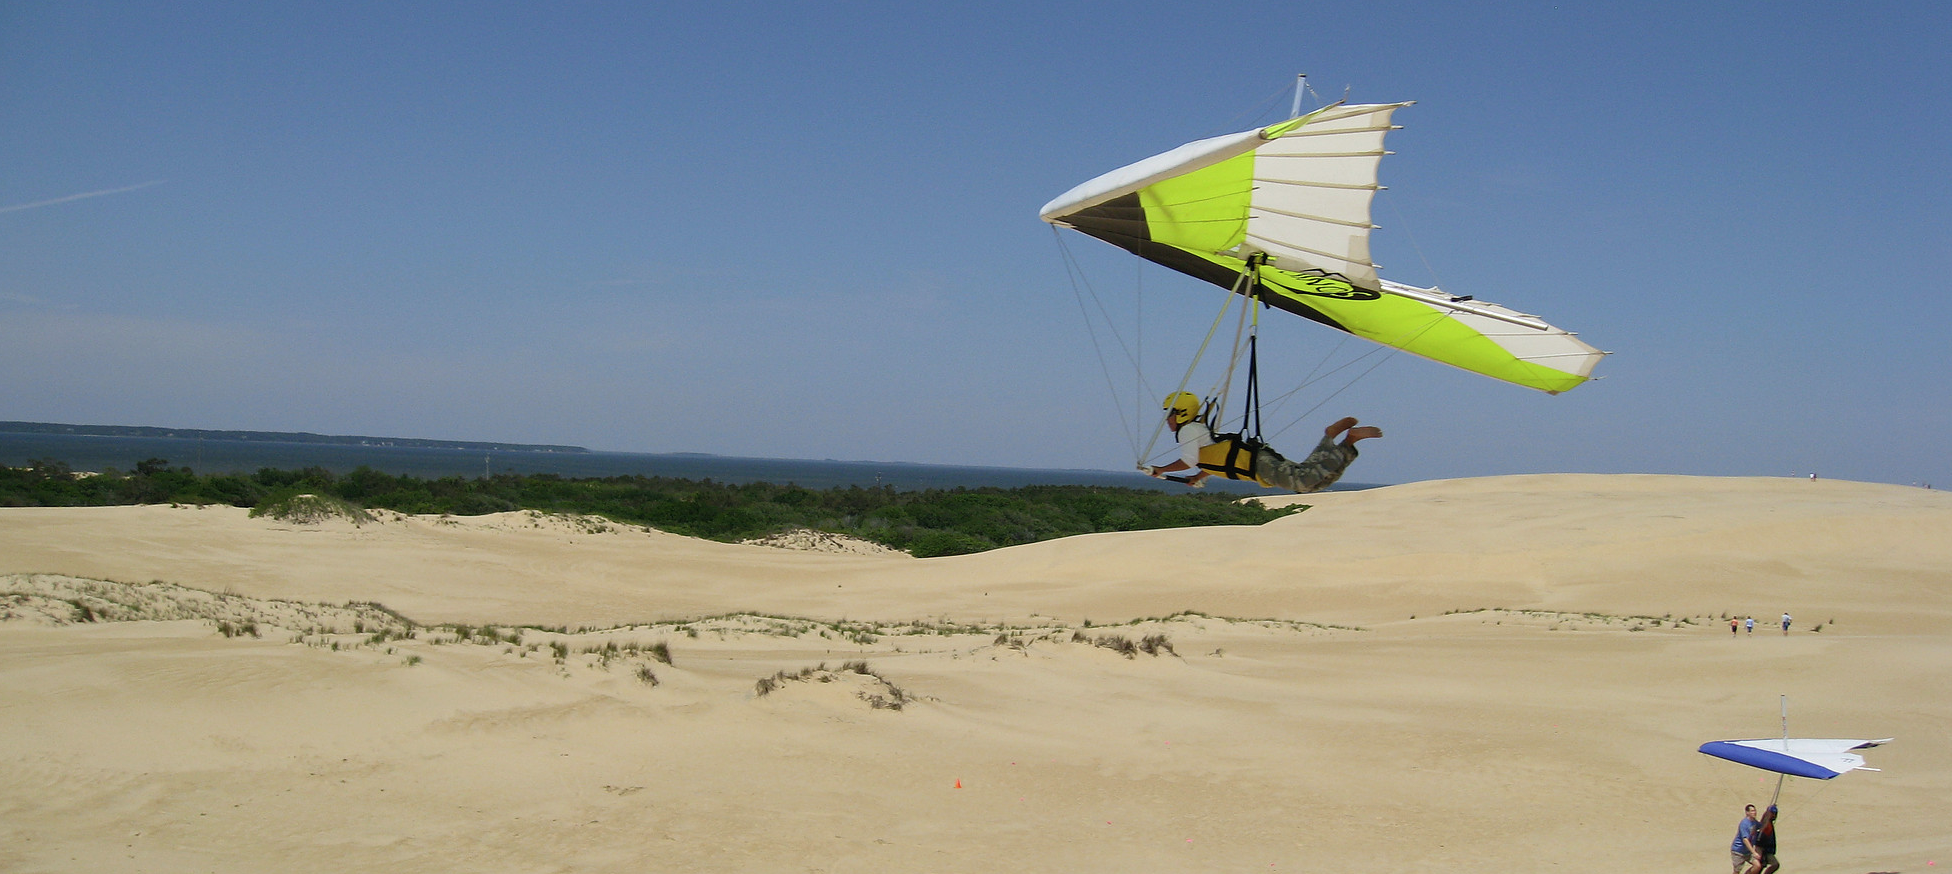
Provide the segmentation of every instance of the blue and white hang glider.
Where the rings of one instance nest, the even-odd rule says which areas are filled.
[[[1772,807],[1780,796],[1784,778],[1791,776],[1828,780],[1854,770],[1880,770],[1865,766],[1865,759],[1855,751],[1876,747],[1891,742],[1892,738],[1873,740],[1792,738],[1788,736],[1786,695],[1781,698],[1783,733],[1782,738],[1711,741],[1698,748],[1701,753],[1779,774],[1775,797],[1771,801]]]
[[[1791,776],[1828,780],[1854,770],[1878,771],[1865,765],[1865,759],[1855,751],[1872,748],[1891,742],[1892,738],[1874,740],[1784,738],[1709,741],[1698,748],[1701,753],[1761,769]]]

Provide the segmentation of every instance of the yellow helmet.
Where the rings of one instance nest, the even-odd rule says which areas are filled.
[[[1174,425],[1182,425],[1199,417],[1202,404],[1199,398],[1192,393],[1181,391],[1167,395],[1162,404],[1162,410],[1170,411],[1170,418]]]

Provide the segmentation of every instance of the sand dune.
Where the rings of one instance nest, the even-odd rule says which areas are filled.
[[[379,865],[405,870],[943,871],[1036,870],[1341,871],[1720,870],[1742,801],[1766,801],[1773,779],[1693,752],[1703,740],[1775,735],[1781,694],[1798,735],[1899,738],[1870,756],[1884,770],[1784,788],[1786,871],[1929,871],[1952,860],[1944,807],[1952,760],[1952,497],[1920,489],[1826,481],[1628,476],[1533,476],[1435,482],[1302,498],[1312,509],[1265,526],[1092,536],[932,560],[710,543],[591,520],[514,514],[462,519],[386,516],[371,524],[283,525],[230,508],[0,509],[0,682],[0,870],[320,871]],[[1730,639],[1729,614],[1758,616],[1758,631]]]

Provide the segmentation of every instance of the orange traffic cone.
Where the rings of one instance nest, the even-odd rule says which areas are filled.
[[[959,789],[963,788],[961,783],[959,779],[957,779],[954,784],[954,788]]]

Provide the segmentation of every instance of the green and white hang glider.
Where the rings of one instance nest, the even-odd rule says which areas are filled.
[[[1359,105],[1334,104],[1274,125],[1193,142],[1089,180],[1050,202],[1039,213],[1046,222],[1080,231],[1155,262],[1277,308],[1372,341],[1504,381],[1555,394],[1582,384],[1605,353],[1541,319],[1494,304],[1381,279],[1370,257],[1371,203],[1392,113],[1410,103]]]

